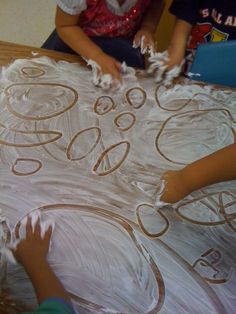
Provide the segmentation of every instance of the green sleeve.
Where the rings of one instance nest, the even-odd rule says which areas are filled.
[[[51,299],[47,300],[46,300],[42,303],[40,305],[35,311],[31,312],[25,312],[21,314],[75,314],[75,313],[72,307],[64,301],[59,299],[53,300],[55,299],[49,300]]]

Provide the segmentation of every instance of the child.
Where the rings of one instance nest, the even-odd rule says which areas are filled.
[[[13,250],[13,254],[17,261],[21,263],[32,282],[38,299],[39,308],[32,313],[38,314],[42,313],[69,314],[75,314],[68,294],[58,279],[53,272],[47,260],[47,254],[49,249],[49,245],[52,232],[52,227],[49,227],[42,239],[41,236],[41,226],[39,220],[36,222],[34,230],[33,230],[30,217],[28,217],[26,227],[26,238],[20,241],[15,250]],[[19,239],[19,225],[15,232],[16,239]]]
[[[196,48],[200,44],[208,42],[216,42],[236,39],[236,0],[222,0],[218,1],[214,0],[174,0],[170,8],[170,12],[177,17],[176,22],[170,44],[168,48],[169,57],[168,68],[172,68],[175,65],[180,65],[185,55],[187,63],[185,69],[187,73],[192,62]]]
[[[230,180],[236,180],[236,144],[232,144],[208,156],[194,162],[180,170],[174,171],[169,171],[165,173],[162,179],[164,180],[165,186],[160,199],[162,202],[169,203],[174,203],[179,201],[192,192],[196,190],[212,184]]]
[[[83,0],[58,0],[56,16],[56,29],[42,47],[65,52],[74,52],[80,55],[85,59],[95,61],[100,68],[101,74],[110,74],[113,79],[120,80],[121,62],[125,61],[128,66],[139,68],[144,68],[144,58],[138,47],[141,47],[144,53],[147,47],[154,48],[154,35],[158,19],[163,6],[163,0]]]

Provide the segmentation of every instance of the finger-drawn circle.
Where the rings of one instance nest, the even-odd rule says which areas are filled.
[[[122,141],[118,143],[110,146],[110,147],[103,151],[101,155],[98,159],[93,168],[93,171],[99,175],[100,176],[104,176],[109,174],[113,172],[119,168],[126,159],[129,153],[130,147],[130,143],[127,141]],[[124,151],[122,155],[120,154],[118,155],[121,155],[119,159],[114,164],[114,165],[109,167],[109,169],[105,170],[99,170],[99,168],[102,168],[103,161],[107,158],[105,157],[109,157],[109,154],[115,153],[117,156],[116,151],[121,149],[123,145],[124,148]]]
[[[145,90],[139,87],[135,87],[130,89],[126,92],[126,97],[127,101],[131,107],[132,106],[135,109],[139,109],[145,104],[147,96]]]
[[[234,120],[229,110],[225,109],[209,109],[205,110],[194,110],[176,114],[168,118],[162,125],[156,137],[155,142],[157,152],[168,161],[177,164],[183,165],[188,164],[209,154],[218,149],[222,148],[235,142],[236,138],[236,134],[232,124]],[[175,153],[174,157],[169,156],[170,152],[168,148],[172,147],[171,152]],[[219,138],[223,142],[219,143]],[[212,143],[212,149],[210,144],[208,143]],[[195,136],[198,140],[196,142]]]
[[[12,167],[12,172],[16,175],[21,176],[25,176],[34,174],[40,170],[42,166],[42,164],[40,160],[28,158],[17,158],[14,163]],[[24,166],[32,168],[30,169],[32,170],[25,170]]]
[[[99,115],[104,115],[111,111],[111,110],[115,108],[115,104],[113,98],[109,96],[101,96],[99,97],[98,97],[94,105],[94,112],[98,114]]]
[[[95,148],[99,142],[101,137],[101,129],[97,127],[91,127],[82,130],[75,134],[71,140],[66,150],[67,159],[75,161],[76,160],[81,160],[88,156]],[[74,146],[77,146],[76,143],[77,145],[77,141],[79,141],[82,135],[84,135],[89,138],[92,138],[88,135],[90,134],[95,136],[91,136],[96,140],[91,144],[90,140],[88,144],[91,147],[87,148],[86,147],[86,152],[81,155],[78,155],[73,157],[73,155],[72,151]],[[80,148],[81,146],[82,145],[78,145]]]
[[[43,76],[46,72],[42,69],[37,67],[22,67],[24,68],[20,68],[22,69],[20,70],[23,75],[28,78],[35,78]]]
[[[41,130],[33,131],[25,131],[7,127],[1,123],[0,122],[0,127],[1,127],[10,133],[7,134],[10,135],[15,138],[19,134],[21,137],[20,141],[22,141],[22,137],[23,137],[25,141],[18,143],[20,142],[0,138],[0,144],[12,147],[35,147],[50,143],[56,141],[63,136],[61,132],[48,130],[48,131]],[[48,138],[43,141],[39,141],[38,136],[40,135],[44,135],[48,137]],[[32,136],[36,138],[37,139],[30,139],[30,136]]]
[[[165,215],[163,214],[161,210],[155,210],[153,206],[149,204],[143,203],[145,204],[140,204],[136,209],[136,215],[138,223],[140,227],[144,234],[151,238],[156,238],[162,236],[168,230],[169,226],[169,222]],[[147,215],[147,209],[152,211],[147,224],[145,222],[145,214]],[[157,233],[158,225],[160,222],[160,217],[162,220],[162,225],[160,229]],[[151,225],[155,231],[151,232],[148,230],[148,226],[150,228]],[[143,211],[144,213],[141,212]],[[155,225],[156,222],[156,227]]]
[[[10,112],[17,117],[21,119],[28,120],[44,120],[52,118],[60,115],[64,113],[73,107],[76,103],[78,99],[78,95],[77,91],[73,88],[62,84],[56,83],[15,83],[8,86],[4,91],[5,94],[8,98],[7,107]],[[46,109],[50,112],[46,114],[44,113]],[[34,112],[34,115],[30,114],[30,112]],[[21,93],[17,94],[20,89]]]
[[[122,112],[115,117],[114,122],[114,123],[119,130],[122,131],[126,131],[132,128],[134,125],[136,121],[136,119],[135,115],[131,112]],[[126,121],[127,119],[128,121],[128,122]]]

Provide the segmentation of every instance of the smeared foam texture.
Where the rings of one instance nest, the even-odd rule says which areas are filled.
[[[236,282],[236,237],[235,230],[236,182],[221,183],[194,193],[174,208],[169,206],[158,208],[157,186],[166,170],[176,170],[235,141],[236,91],[229,89],[195,83],[187,79],[180,79],[176,85],[169,87],[158,84],[143,71],[134,79],[131,72],[124,75],[124,89],[104,91],[91,82],[91,69],[62,61],[57,63],[45,57],[15,61],[1,70],[0,79],[1,102],[0,111],[0,206],[7,223],[1,245],[9,238],[7,230],[12,230],[27,214],[32,213],[34,222],[39,214],[41,222],[54,221],[55,227],[48,259],[52,268],[72,297],[73,304],[77,313],[197,313],[233,313],[236,302],[235,290]],[[12,263],[1,254],[0,286],[14,299],[22,301],[31,308],[38,306],[31,283],[20,265]],[[37,171],[32,159],[42,166]],[[24,238],[24,228],[20,227],[20,233]],[[15,167],[17,160],[25,160]]]

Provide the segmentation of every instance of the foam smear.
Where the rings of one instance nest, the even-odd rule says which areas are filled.
[[[161,180],[160,183],[160,187],[159,187],[157,192],[155,196],[154,208],[158,210],[159,209],[164,206],[169,205],[171,204],[161,201],[161,197],[164,191],[165,187],[165,180]]]

